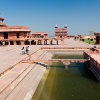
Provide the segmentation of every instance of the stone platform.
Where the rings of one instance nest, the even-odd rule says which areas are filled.
[[[34,64],[25,63],[21,63],[22,60],[28,58],[29,55],[22,55],[21,52],[21,48],[24,46],[12,45],[14,46],[9,45],[11,46],[1,46],[0,49],[0,76],[0,100],[31,100],[31,98],[35,91],[43,75],[45,70],[46,70],[46,66],[44,62],[44,64],[40,64],[32,63]],[[32,54],[31,57],[35,59],[51,59],[52,55],[54,55],[45,50],[40,50],[42,46],[43,47],[64,47],[62,48],[69,47],[81,47],[83,48],[90,47],[90,48],[94,46],[78,41],[73,40],[75,39],[68,39],[63,41],[66,43],[64,45],[60,44],[60,40],[59,43],[59,45],[30,45],[30,54]],[[25,45],[24,47],[26,47]],[[99,45],[98,47],[100,47]]]

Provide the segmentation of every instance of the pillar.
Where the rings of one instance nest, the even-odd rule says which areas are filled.
[[[44,45],[47,45],[47,40],[44,40]]]
[[[29,41],[29,45],[31,45],[31,41]]]
[[[38,45],[38,40],[36,40],[36,45]]]
[[[25,42],[24,41],[20,41],[21,45],[25,45]]]
[[[65,69],[68,70],[68,65],[65,65]]]
[[[2,44],[5,45],[5,42],[3,40]]]
[[[50,45],[52,45],[52,40],[48,41],[50,42]]]
[[[43,46],[44,44],[44,40],[41,40],[42,44]]]
[[[10,41],[8,41],[8,45],[10,45]]]
[[[12,41],[14,42],[14,45],[16,45],[16,41]]]
[[[58,45],[58,40],[56,40],[56,45]]]

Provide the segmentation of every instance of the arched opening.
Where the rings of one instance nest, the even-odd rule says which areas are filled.
[[[25,42],[25,45],[30,45],[30,43],[27,39]]]
[[[52,39],[50,42],[50,45],[52,45]]]
[[[0,40],[0,45],[3,45],[1,41]]]
[[[20,41],[16,41],[17,46],[18,45],[21,45]]]
[[[18,39],[20,37],[19,34],[19,33],[16,34],[17,36]]]
[[[4,34],[4,39],[8,39],[8,33],[6,31]]]
[[[62,38],[62,36],[59,37]]]
[[[8,41],[5,41],[4,44],[7,45],[8,45]]]
[[[47,40],[44,40],[44,45],[47,45]]]
[[[14,45],[14,42],[12,41],[10,41],[10,45]]]
[[[56,42],[57,46],[58,44],[58,39]]]
[[[36,45],[36,41],[32,40],[31,43],[31,45]]]
[[[38,40],[38,44],[41,45],[41,40]]]

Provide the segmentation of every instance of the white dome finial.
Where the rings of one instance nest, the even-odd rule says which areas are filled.
[[[67,26],[67,24],[64,25]]]

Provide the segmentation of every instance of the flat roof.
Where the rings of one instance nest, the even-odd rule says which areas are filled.
[[[31,31],[28,27],[22,26],[7,26],[3,27],[0,27],[0,32],[5,32],[18,31],[25,31],[30,32]]]

